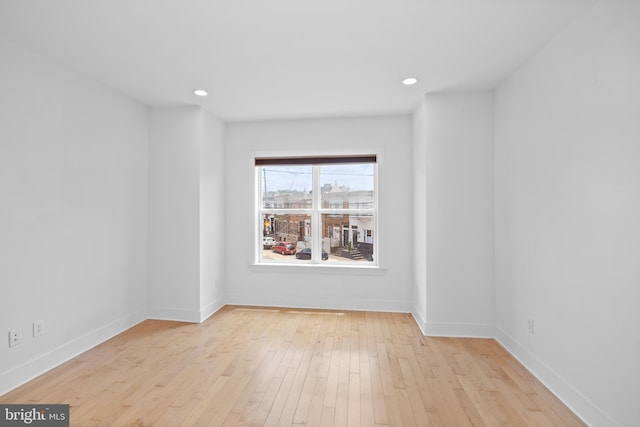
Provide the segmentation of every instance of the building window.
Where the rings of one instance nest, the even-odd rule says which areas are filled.
[[[320,264],[377,266],[377,164],[375,155],[363,156],[268,158],[255,158],[258,202],[257,214],[258,242],[257,263],[294,264]]]

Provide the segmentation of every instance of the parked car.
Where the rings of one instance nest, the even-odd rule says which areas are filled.
[[[299,259],[305,259],[310,260],[312,255],[312,253],[311,248],[304,248],[296,253],[296,258]],[[328,254],[326,251],[322,250],[322,260],[328,260]]]
[[[272,250],[273,252],[280,253],[284,255],[291,255],[296,254],[297,250],[296,244],[291,242],[284,242],[280,241],[282,242],[277,242],[273,245]]]
[[[269,249],[273,247],[273,244],[274,246],[276,242],[274,238],[272,237],[264,237],[263,240],[263,248],[265,249]]]

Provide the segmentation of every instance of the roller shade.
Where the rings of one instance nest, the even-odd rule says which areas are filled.
[[[333,164],[366,163],[376,163],[376,155],[357,155],[352,156],[319,156],[297,157],[259,157],[255,158],[255,166],[291,165],[310,165]]]

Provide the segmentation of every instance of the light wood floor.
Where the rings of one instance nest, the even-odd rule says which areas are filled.
[[[146,321],[1,397],[1,403],[66,403],[71,404],[71,426],[217,426],[222,425],[281,426],[493,426],[498,425],[573,426],[585,425],[496,342],[488,339],[427,338],[422,335],[409,314],[361,312],[315,311],[227,306],[200,325],[165,321]]]

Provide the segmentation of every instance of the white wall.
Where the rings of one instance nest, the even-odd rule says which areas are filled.
[[[204,320],[224,305],[226,301],[224,286],[224,245],[220,243],[226,239],[224,192],[225,188],[225,162],[224,150],[225,128],[224,123],[202,109],[200,115],[201,145],[200,168],[200,320]]]
[[[413,266],[413,283],[412,298],[413,302],[412,313],[423,334],[426,334],[427,304],[427,251],[427,230],[426,211],[427,207],[426,156],[427,143],[426,138],[427,130],[426,103],[423,97],[412,117],[413,128],[412,155],[413,187],[413,254],[412,258]]]
[[[417,111],[423,113],[424,128],[422,132],[424,148],[419,152],[423,157],[417,160],[416,176],[424,180],[424,212],[417,212],[418,220],[426,223],[425,267],[426,283],[426,324],[422,329],[429,335],[466,336],[493,336],[495,316],[493,277],[493,100],[490,92],[454,94],[427,94],[423,108]]]
[[[221,282],[223,271],[223,254],[219,245],[224,241],[223,208],[223,145],[224,125],[199,107],[154,108],[150,110],[149,191],[149,283],[148,296],[150,317],[197,322],[216,311],[223,303],[224,291]]]
[[[149,190],[149,284],[148,293],[149,315],[154,318],[194,321],[199,321],[200,296],[200,154],[199,107],[178,107],[174,108],[150,108]]]
[[[278,121],[227,124],[226,155],[226,221],[227,235],[223,245],[226,255],[226,289],[228,301],[235,304],[246,304],[404,311],[409,312],[412,306],[412,204],[411,116]],[[277,155],[347,153],[379,153],[378,175],[380,204],[378,236],[383,243],[378,252],[383,268],[375,273],[323,267],[290,267],[266,266],[252,267],[255,247],[254,160],[256,153]]]
[[[132,325],[145,318],[147,271],[147,112],[145,108],[123,96],[65,69],[0,38],[0,212],[0,394]],[[7,330],[22,328],[23,344],[13,348],[7,347]],[[45,334],[36,339],[32,337],[32,321],[44,321]]]
[[[640,415],[640,245],[640,9],[639,3],[601,2],[559,36],[501,85],[496,94],[496,271],[497,323],[500,340],[591,426],[637,426]],[[528,333],[528,318],[534,318],[534,334]]]

